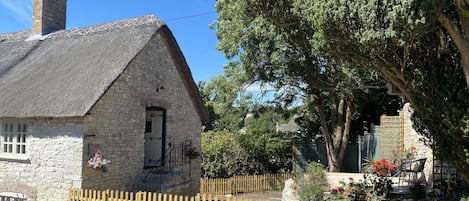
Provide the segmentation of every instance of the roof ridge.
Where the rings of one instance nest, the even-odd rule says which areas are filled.
[[[128,27],[155,25],[159,27],[166,24],[160,19],[156,15],[149,14],[151,15],[146,15],[132,18],[98,24],[89,26],[63,30],[57,31],[45,36],[45,38],[56,38],[73,36],[82,35],[87,35],[95,33],[104,32],[112,30],[116,30],[121,29]],[[27,39],[31,36],[31,30],[22,30],[24,31],[13,32],[2,34],[0,34],[0,42],[10,42],[23,41]]]
[[[123,29],[129,27],[146,26],[151,25],[155,25],[159,27],[165,24],[163,21],[154,15],[150,14],[151,15],[147,15],[121,20],[99,24],[71,29],[63,30],[51,33],[47,38],[52,38],[65,37],[81,35],[86,35],[114,30]]]
[[[3,42],[8,42],[23,41],[29,37],[31,33],[31,31],[29,30],[25,30],[21,31],[13,32],[8,33],[0,34],[0,43]]]

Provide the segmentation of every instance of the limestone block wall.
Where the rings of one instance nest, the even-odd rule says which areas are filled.
[[[166,109],[166,143],[179,143],[185,140],[191,140],[193,145],[200,151],[201,135],[201,126],[200,119],[163,40],[157,32],[151,39],[147,46],[141,51],[120,76],[95,105],[85,118],[85,133],[89,135],[84,142],[85,153],[84,160],[89,159],[96,150],[100,150],[111,162],[104,172],[87,168],[83,168],[83,188],[123,190],[130,190],[135,183],[141,177],[143,172],[145,148],[144,143],[145,116],[146,108],[152,106]],[[200,158],[193,161],[192,170],[193,181],[189,192],[186,188],[184,194],[189,194],[193,191],[198,191],[198,183],[200,175]]]
[[[83,134],[84,126],[82,119],[72,118],[61,118],[59,119],[20,119],[23,122],[28,122],[27,152],[28,160],[13,160],[4,158],[0,158],[0,192],[13,192],[25,194],[29,200],[35,200],[62,201],[67,199],[67,191],[71,188],[81,188],[81,184],[82,180],[81,176],[82,164]],[[19,119],[8,119],[11,121],[19,121]]]
[[[421,139],[424,137],[420,135],[413,128],[413,122],[411,121],[411,117],[413,110],[408,102],[403,106],[404,118],[404,146],[406,150],[410,149],[414,145],[417,151],[417,155],[416,158],[427,158],[424,170],[425,178],[428,183],[431,183],[432,179],[433,163],[433,154],[432,150],[428,145],[427,147]]]

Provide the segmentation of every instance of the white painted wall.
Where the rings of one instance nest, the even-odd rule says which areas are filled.
[[[82,136],[84,126],[80,119],[64,119],[55,120],[37,119],[22,119],[20,120],[28,122],[27,155],[28,160],[14,160],[6,158],[0,158],[0,192],[15,192],[24,194],[28,196],[28,200],[36,200],[61,201],[66,200],[66,192],[71,188],[80,188],[82,181],[81,174],[83,162],[82,158],[83,142]],[[14,119],[9,119],[9,121],[14,121]]]

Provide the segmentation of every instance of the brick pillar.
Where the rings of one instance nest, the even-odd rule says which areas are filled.
[[[66,21],[66,0],[33,0],[33,6],[32,29],[32,35],[43,35],[59,30],[65,29]]]

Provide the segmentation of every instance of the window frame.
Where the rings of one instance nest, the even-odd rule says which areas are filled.
[[[0,158],[4,159],[23,160],[29,160],[29,155],[28,148],[30,147],[29,143],[30,139],[30,135],[29,131],[30,129],[30,125],[27,121],[13,120],[4,120],[0,122]],[[4,147],[8,145],[10,147]],[[7,152],[4,151],[7,150]]]

